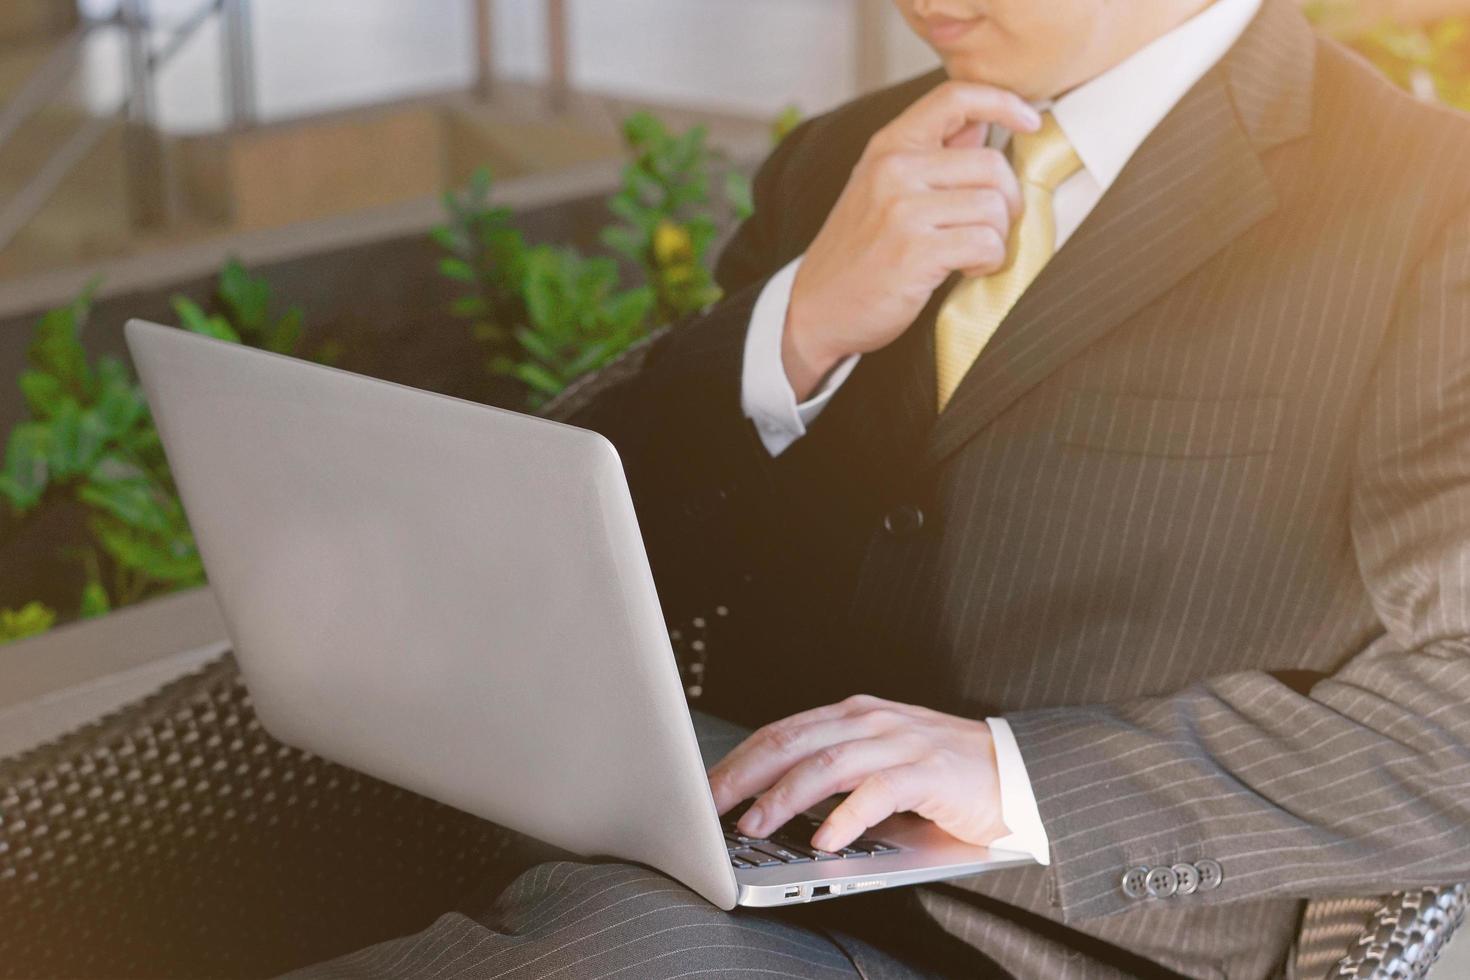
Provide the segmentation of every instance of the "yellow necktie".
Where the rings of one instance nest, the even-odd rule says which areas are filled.
[[[1051,113],[1044,113],[1042,129],[1033,134],[1016,133],[1012,138],[1012,163],[1021,184],[1024,207],[1022,218],[1012,227],[1007,266],[988,276],[965,278],[945,300],[936,322],[936,344],[938,407],[942,412],[961,380],[1010,310],[1055,253],[1055,223],[1052,204],[1054,190],[1081,168],[1081,162]]]

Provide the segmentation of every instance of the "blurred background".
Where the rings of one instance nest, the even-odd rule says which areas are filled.
[[[125,319],[139,316],[487,403],[532,410],[642,337],[719,299],[709,269],[723,239],[750,207],[749,173],[794,125],[857,94],[930,69],[936,62],[885,0],[5,0],[0,10],[0,645],[166,598],[189,615],[169,629],[189,642],[221,635],[194,544],[120,337]],[[1351,44],[1416,97],[1470,109],[1470,0],[1310,0],[1305,8],[1320,28]],[[80,646],[116,648],[114,630]]]

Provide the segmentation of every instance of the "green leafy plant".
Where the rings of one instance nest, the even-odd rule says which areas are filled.
[[[493,178],[488,168],[477,169],[462,194],[444,193],[443,202],[449,220],[431,231],[431,238],[448,254],[439,261],[440,274],[462,285],[464,290],[449,308],[453,316],[469,321],[472,335],[490,349],[492,370],[503,369],[502,359],[510,350],[515,330],[526,322],[527,312],[523,293],[527,246],[520,232],[513,225],[510,209],[491,204]]]
[[[584,256],[572,247],[529,246],[513,224],[510,210],[490,204],[494,183],[488,170],[481,168],[462,194],[445,194],[448,221],[431,232],[433,240],[449,254],[440,260],[440,273],[466,287],[450,308],[453,315],[470,321],[473,335],[489,347],[491,371],[516,378],[526,386],[528,406],[537,409],[580,376],[601,366],[646,333],[655,298],[650,288],[622,289],[617,262],[609,258]]]
[[[472,335],[486,346],[491,371],[516,378],[526,386],[528,404],[538,408],[583,374],[601,367],[657,324],[668,323],[704,309],[721,297],[709,269],[708,252],[718,230],[711,212],[710,174],[720,155],[707,145],[707,132],[700,126],[676,136],[651,114],[639,113],[625,120],[623,132],[630,156],[618,191],[607,203],[616,221],[601,232],[600,241],[642,277],[641,285],[623,284],[618,263],[610,258],[588,257],[571,248],[530,247],[514,224],[511,210],[492,204],[493,180],[488,169],[478,169],[463,192],[444,194],[446,221],[430,233],[443,252],[438,271],[462,287],[449,312],[469,322]],[[736,217],[745,218],[753,210],[748,177],[734,170],[726,175],[723,192]],[[787,133],[800,117],[791,109],[772,127],[777,139]]]
[[[524,290],[529,323],[516,329],[515,338],[527,356],[507,369],[529,387],[531,407],[539,407],[578,378],[599,368],[647,333],[649,319],[656,302],[653,290],[647,286],[626,290],[620,288],[617,262],[605,257],[586,258],[572,249],[541,246],[526,252]]]
[[[623,170],[621,188],[607,203],[620,222],[603,230],[601,242],[642,269],[656,296],[655,320],[668,323],[705,308],[721,297],[706,263],[706,254],[718,231],[710,212],[709,174],[713,163],[705,128],[697,126],[676,137],[650,113],[637,113],[625,120],[622,133],[633,159]]]
[[[5,609],[0,611],[0,645],[16,641],[45,633],[55,624],[57,617],[56,612],[39,602],[32,601],[18,610]]]
[[[188,297],[175,295],[171,302],[183,326],[193,332],[282,354],[296,355],[302,341],[304,316],[300,307],[292,306],[278,316],[272,311],[273,290],[267,279],[251,275],[238,260],[231,258],[221,270],[215,290],[220,312],[209,313]]]
[[[29,367],[19,380],[31,417],[11,431],[0,476],[0,492],[16,515],[24,517],[49,497],[71,498],[86,506],[93,547],[82,554],[90,576],[80,607],[83,615],[95,615],[111,607],[203,582],[203,569],[142,392],[122,362],[106,356],[89,363],[79,337],[91,310],[92,287],[71,303],[42,317],[28,352]],[[110,563],[110,590],[102,586],[98,549]]]

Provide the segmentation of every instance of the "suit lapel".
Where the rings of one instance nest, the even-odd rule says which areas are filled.
[[[1143,144],[1096,207],[1013,308],[936,420],[924,451],[925,462],[938,463],[972,438],[1021,396],[1105,334],[1117,327],[1275,209],[1277,195],[1257,153],[1305,131],[1310,119],[1311,55],[1316,41],[1300,14],[1281,0],[1269,0],[1232,52],[1190,91]]]

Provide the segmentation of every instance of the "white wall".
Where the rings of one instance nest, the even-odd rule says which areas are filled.
[[[574,84],[587,88],[675,102],[773,114],[791,102],[812,113],[838,104],[854,95],[855,0],[568,0]],[[547,61],[542,15],[543,0],[495,0],[495,56],[505,75],[533,80],[545,77]],[[936,58],[912,35],[890,7],[888,22],[890,76],[895,80],[931,68]]]
[[[573,82],[581,88],[674,103],[772,115],[791,103],[810,115],[855,95],[855,0],[568,0]],[[261,117],[269,121],[469,85],[474,73],[472,0],[251,0],[256,101]],[[178,131],[215,128],[221,122],[220,40],[211,23],[165,68],[157,83],[158,112],[165,127]],[[494,55],[501,75],[519,79],[544,79],[548,69],[543,0],[494,0]],[[117,102],[124,74],[120,37],[97,36],[88,55],[84,86],[89,102],[100,109]],[[891,79],[906,77],[933,66],[935,57],[913,37],[890,7],[887,52]],[[150,0],[155,15],[166,25],[187,16],[202,0]],[[105,15],[116,7],[116,0],[79,0],[88,14]]]

